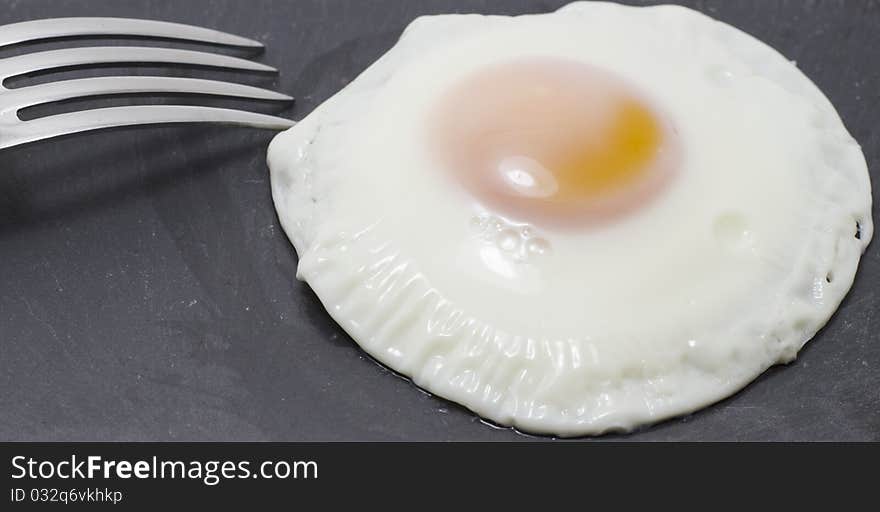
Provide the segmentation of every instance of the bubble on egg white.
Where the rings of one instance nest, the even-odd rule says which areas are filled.
[[[470,221],[470,226],[483,243],[496,249],[501,254],[512,262],[525,263],[533,262],[549,253],[551,249],[551,244],[546,238],[538,234],[537,229],[529,224],[521,223],[516,223],[499,216],[486,214],[472,217]]]

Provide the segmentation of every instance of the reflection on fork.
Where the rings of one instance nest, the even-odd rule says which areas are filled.
[[[189,78],[137,76],[84,78],[11,89],[2,86],[7,79],[31,73],[93,65],[122,64],[163,64],[205,67],[257,72],[278,72],[275,68],[248,60],[219,54],[167,48],[119,46],[72,48],[39,52],[0,59],[0,150],[18,145],[68,134],[124,126],[175,123],[211,123],[279,130],[291,127],[295,122],[280,117],[238,110],[211,107],[174,105],[147,105],[101,108],[54,115],[27,121],[20,120],[19,111],[32,106],[70,99],[121,94],[187,94],[221,96],[273,101],[293,101],[291,97],[273,91],[235,83]],[[174,23],[117,18],[57,18],[0,26],[0,48],[20,43],[69,37],[100,36],[141,37],[182,40],[245,48],[262,48],[262,44],[256,41],[208,29]]]

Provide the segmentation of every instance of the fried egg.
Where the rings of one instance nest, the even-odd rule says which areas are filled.
[[[829,101],[805,75],[775,50],[735,28],[681,6],[628,7],[607,3],[577,2],[552,13],[517,17],[458,15],[421,17],[408,27],[397,44],[353,82],[271,143],[268,156],[273,197],[282,225],[299,256],[297,277],[308,282],[332,317],[372,356],[436,395],[455,401],[491,421],[531,432],[570,436],[622,431],[695,410],[734,393],[774,363],[789,362],[835,311],[852,283],[860,257],[872,235],[870,185],[864,157]]]

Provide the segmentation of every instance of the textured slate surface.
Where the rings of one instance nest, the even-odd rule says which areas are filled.
[[[487,426],[465,410],[429,396],[370,361],[330,319],[306,286],[293,280],[297,258],[280,229],[271,202],[264,151],[272,134],[238,129],[166,128],[78,136],[0,153],[0,440],[515,440],[532,438]],[[259,59],[282,68],[281,77],[239,77],[244,82],[279,88],[300,98],[288,115],[300,119],[390,47],[408,21],[420,14],[458,11],[507,14],[548,11],[564,3],[556,0],[439,0],[412,2],[387,0],[217,1],[0,0],[0,24],[27,19],[75,15],[131,16],[194,23],[264,40],[269,50]],[[690,417],[669,421],[629,436],[603,438],[638,440],[880,440],[880,350],[875,286],[880,278],[877,244],[866,253],[855,287],[836,316],[791,365],[771,370],[738,395]],[[880,120],[880,3],[873,1],[742,1],[684,2],[762,38],[793,59],[826,91],[865,150],[876,184],[880,152],[877,125]],[[102,72],[64,72],[51,78],[107,74]],[[239,78],[225,74],[184,71],[182,75]],[[0,52],[0,57],[37,49],[20,47]],[[57,111],[55,106],[28,115]]]

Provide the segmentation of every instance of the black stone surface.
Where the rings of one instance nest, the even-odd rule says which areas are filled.
[[[485,425],[468,411],[426,394],[372,362],[326,314],[308,287],[294,280],[296,256],[280,228],[270,198],[264,152],[272,133],[237,129],[180,127],[115,131],[67,138],[0,152],[0,440],[518,440],[534,438]],[[548,11],[565,3],[557,0],[398,0],[207,1],[3,0],[0,4],[0,24],[35,18],[86,15],[142,17],[203,25],[259,39],[269,48],[259,59],[283,71],[277,78],[182,70],[180,76],[221,77],[276,88],[297,96],[298,104],[285,114],[299,120],[389,48],[407,23],[419,14],[458,12],[510,14]],[[631,435],[600,438],[631,440],[880,440],[880,351],[876,289],[880,273],[876,243],[865,254],[855,286],[838,313],[792,364],[772,369],[736,396],[691,416],[668,421]],[[683,2],[760,37],[794,60],[826,92],[865,151],[876,184],[880,154],[880,1],[744,1]],[[67,72],[15,81],[14,85],[118,71]],[[0,57],[72,43],[62,42],[0,50]],[[75,103],[30,111],[30,116],[83,107]],[[126,104],[138,101],[128,98],[89,104]],[[167,74],[167,70],[139,68],[129,72]]]

